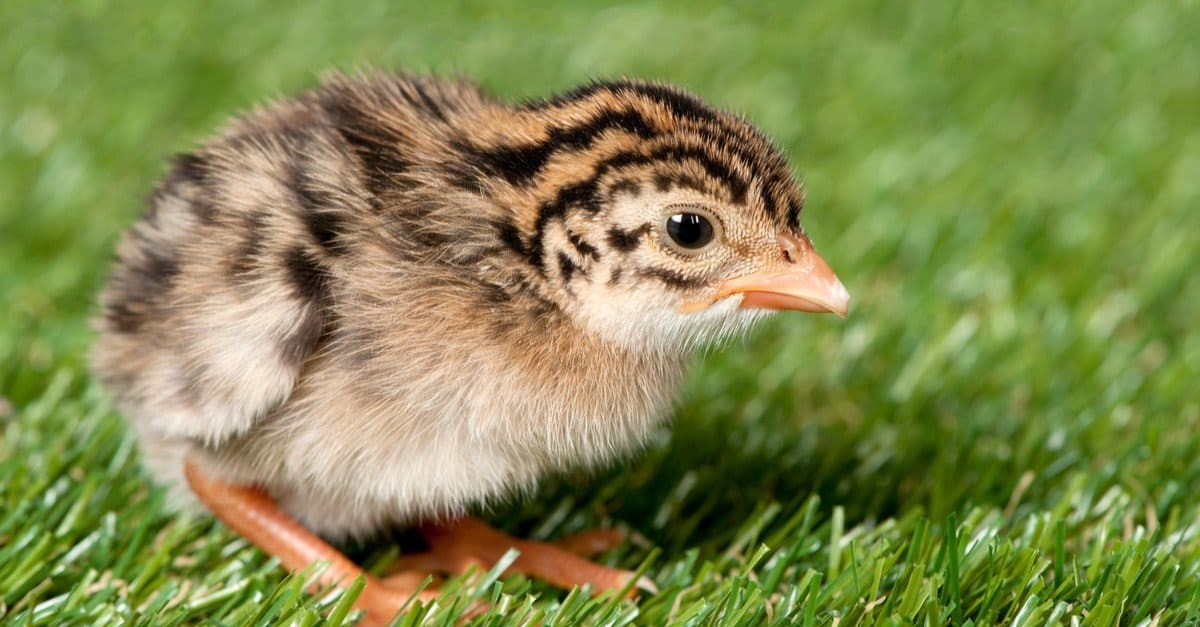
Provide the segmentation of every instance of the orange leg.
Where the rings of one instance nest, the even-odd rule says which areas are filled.
[[[624,539],[623,534],[613,530],[590,531],[565,538],[554,544],[515,539],[474,518],[463,518],[448,523],[422,525],[420,530],[429,545],[429,552],[397,558],[392,570],[402,571],[393,577],[412,577],[412,572],[439,572],[459,574],[473,566],[482,570],[490,568],[510,549],[515,549],[520,553],[506,572],[516,572],[540,579],[558,587],[569,588],[590,584],[596,592],[621,590],[635,573],[599,565],[582,558],[578,554],[596,554],[620,544]],[[634,587],[654,592],[653,583],[643,577]]]
[[[386,625],[413,596],[423,600],[435,598],[438,592],[426,589],[417,592],[424,577],[389,577],[386,584],[365,572],[335,549],[310,532],[289,516],[262,490],[223,483],[205,474],[190,460],[186,460],[184,470],[187,481],[199,498],[220,520],[267,553],[278,558],[284,567],[290,570],[300,570],[321,559],[329,564],[313,585],[318,588],[330,585],[344,585],[361,575],[366,579],[366,586],[356,601],[356,606],[368,613],[362,625]]]

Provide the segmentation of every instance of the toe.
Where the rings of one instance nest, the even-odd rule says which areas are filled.
[[[623,532],[611,529],[584,532],[550,543],[515,539],[477,520],[468,518],[446,524],[423,526],[422,531],[430,548],[430,553],[398,558],[397,564],[401,569],[461,573],[472,567],[486,570],[493,565],[511,548],[517,549],[518,556],[506,572],[524,574],[562,588],[589,586],[596,592],[624,590],[636,575],[630,571],[607,567],[584,559],[581,555],[595,555],[620,545],[627,539]],[[641,590],[656,592],[653,582],[643,577],[638,579],[631,588],[631,597]]]

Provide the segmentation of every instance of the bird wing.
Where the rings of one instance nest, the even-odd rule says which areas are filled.
[[[248,430],[254,422],[286,402],[327,330],[334,269],[345,260],[345,245],[357,214],[369,211],[366,193],[355,187],[357,164],[332,129],[304,123],[305,110],[276,109],[243,119],[216,141],[194,153],[179,157],[154,191],[143,219],[126,232],[102,305],[94,364],[124,413],[140,425],[150,425],[161,435],[215,442]]]

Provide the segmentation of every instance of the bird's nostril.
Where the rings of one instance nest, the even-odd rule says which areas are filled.
[[[800,251],[794,238],[782,234],[778,237],[778,241],[783,256],[786,262],[794,264],[800,262]]]

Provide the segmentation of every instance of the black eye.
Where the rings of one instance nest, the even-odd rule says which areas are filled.
[[[671,215],[667,218],[666,230],[672,241],[684,249],[696,250],[704,247],[714,239],[714,229],[712,223],[704,216],[694,213],[684,212]]]

